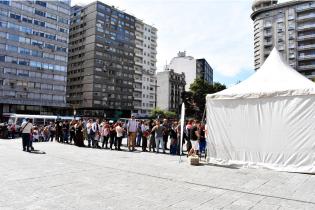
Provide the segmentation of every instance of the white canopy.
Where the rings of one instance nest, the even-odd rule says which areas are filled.
[[[302,95],[315,94],[315,83],[311,81],[299,73],[287,64],[283,60],[278,51],[274,48],[267,59],[258,71],[246,80],[232,87],[222,91],[215,94],[209,95],[208,98],[224,98],[228,99],[235,98],[256,98],[268,96],[283,95]]]
[[[210,161],[219,164],[237,164],[245,166],[260,166],[278,170],[308,173],[315,173],[315,84],[303,76],[293,69],[283,61],[278,51],[274,48],[271,53],[261,68],[249,78],[241,83],[220,92],[213,94],[207,96],[207,118],[208,140],[208,157],[211,157]]]

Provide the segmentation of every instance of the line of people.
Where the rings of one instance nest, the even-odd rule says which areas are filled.
[[[166,118],[161,122],[158,120],[149,120],[145,121],[141,120],[136,120],[134,115],[127,123],[108,121],[105,120],[101,122],[97,119],[90,119],[88,120],[84,119],[68,121],[63,121],[52,122],[40,129],[29,122],[28,124],[22,124],[22,128],[26,125],[25,131],[29,132],[31,137],[34,140],[41,139],[37,136],[42,136],[43,141],[53,141],[54,139],[58,142],[63,143],[73,144],[80,147],[88,147],[114,150],[122,150],[122,141],[124,137],[127,137],[127,147],[129,151],[135,151],[137,147],[141,147],[142,152],[147,152],[166,153],[169,149],[169,153],[173,155],[180,155],[180,125],[177,121],[169,122]],[[205,126],[198,121],[194,120],[186,121],[183,132],[184,136],[183,146],[185,146],[188,155],[192,155],[205,151],[206,145],[205,130]],[[23,149],[28,150],[23,143]],[[23,129],[22,131],[22,138],[23,136]]]

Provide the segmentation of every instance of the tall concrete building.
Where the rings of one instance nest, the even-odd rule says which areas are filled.
[[[156,58],[156,29],[144,23],[133,16],[101,2],[97,1],[83,7],[75,6],[72,8],[71,19],[69,57],[68,86],[68,98],[72,108],[77,110],[78,114],[93,116],[120,117],[129,117],[131,113],[146,114],[153,107],[155,99],[154,92],[155,80],[154,78]]]
[[[307,77],[314,80],[315,76],[315,1],[290,1],[278,4],[276,0],[255,0],[252,6],[253,12],[251,17],[254,22],[254,37],[255,69],[258,70],[270,53],[273,47],[276,47],[282,54],[288,63],[288,64]]]
[[[186,52],[185,51],[183,52],[179,52],[177,56],[172,59],[168,66],[169,69],[173,69],[174,71],[175,72],[180,74],[184,71],[186,78],[186,84],[185,88],[187,92],[188,91],[190,87],[190,86],[194,81],[197,78],[201,78],[203,79],[210,84],[213,84],[213,70],[206,60],[204,59],[194,59],[194,57],[190,56],[186,56]]]
[[[179,113],[179,109],[181,104],[182,104],[182,97],[181,99],[182,94],[185,90],[185,86],[186,84],[185,79],[185,75],[182,71],[182,73],[176,73],[173,69],[169,69],[169,66],[166,66],[164,71],[160,72],[157,72],[157,107],[163,110],[171,111]]]
[[[128,117],[133,109],[133,91],[135,71],[135,63],[134,59],[135,49],[135,17],[119,10],[113,7],[97,1],[82,7],[76,6],[72,8],[71,19],[69,55],[68,88],[69,101],[72,107],[77,110],[78,114],[93,116],[118,117]]]
[[[19,1],[4,0],[0,2],[0,113],[6,113],[51,114],[58,113],[59,107],[66,107],[66,88],[68,45],[69,28],[70,18],[70,4],[69,0],[50,1],[39,1],[35,0]]]
[[[136,35],[135,62],[135,72],[134,95],[134,109],[133,113],[140,117],[145,117],[149,116],[151,109],[155,108],[156,102],[156,75],[155,77],[156,69],[156,61],[157,50],[156,52],[157,44],[157,29],[154,27],[149,25],[138,19],[136,19]]]

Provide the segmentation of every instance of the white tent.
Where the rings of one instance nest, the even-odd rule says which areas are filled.
[[[213,94],[207,96],[207,119],[208,141],[208,157],[210,157],[210,162],[224,165],[237,164],[242,166],[255,167],[264,167],[277,170],[294,172],[311,173],[315,173],[315,84],[297,72],[284,62],[276,49],[273,50],[261,68],[254,74],[246,80],[232,87],[217,93]]]

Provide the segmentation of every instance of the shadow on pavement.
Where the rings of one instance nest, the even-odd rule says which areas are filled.
[[[29,153],[36,154],[46,154],[46,152],[38,150],[33,150]]]
[[[221,165],[210,163],[201,163],[205,166],[211,166],[224,168],[233,169],[238,169],[242,168],[236,165],[225,165],[227,166]]]

